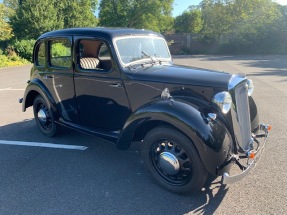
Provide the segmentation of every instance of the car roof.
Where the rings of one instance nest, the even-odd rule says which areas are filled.
[[[42,39],[48,37],[70,36],[97,36],[111,39],[118,36],[133,35],[151,35],[160,37],[164,37],[160,34],[149,30],[140,29],[124,28],[117,28],[98,27],[94,28],[71,28],[53,31],[42,34],[38,39]]]

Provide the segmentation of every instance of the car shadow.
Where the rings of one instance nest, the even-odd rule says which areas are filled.
[[[45,208],[45,204],[50,204],[54,204],[54,208],[61,207],[66,204],[66,214],[71,210],[85,214],[183,214],[187,213],[206,214],[213,214],[217,209],[223,200],[228,190],[226,186],[222,185],[219,179],[208,181],[201,191],[187,195],[180,195],[169,192],[160,187],[153,179],[144,166],[139,154],[140,146],[141,142],[135,142],[129,150],[125,151],[120,151],[112,144],[108,144],[95,138],[64,128],[61,131],[60,135],[55,138],[46,137],[40,133],[33,119],[28,119],[23,121],[6,125],[0,127],[0,140],[43,142],[60,144],[83,145],[88,147],[86,151],[77,152],[69,150],[49,149],[41,149],[37,148],[37,156],[32,156],[29,165],[24,165],[16,171],[13,172],[14,176],[2,174],[1,177],[4,185],[6,180],[11,186],[7,191],[1,190],[2,194],[9,198],[10,193],[16,193],[27,187],[30,195],[25,200],[26,203],[33,202],[33,207],[40,208]],[[0,144],[2,150],[8,150],[8,147],[14,147],[12,152],[20,156],[26,157],[26,153],[32,154],[36,147],[18,146],[8,146],[2,147]],[[2,157],[1,164],[1,168],[10,165],[6,159]],[[13,178],[21,178],[21,183],[10,179]],[[35,199],[35,196],[39,196],[41,192],[39,199]],[[48,193],[46,189],[50,189]]]

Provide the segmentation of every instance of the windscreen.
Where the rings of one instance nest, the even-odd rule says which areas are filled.
[[[127,65],[137,61],[143,61],[141,60],[151,59],[170,60],[170,56],[168,48],[166,42],[163,38],[151,37],[125,37],[123,38],[118,38],[115,40],[115,44],[118,51],[118,54],[120,58],[122,63]]]

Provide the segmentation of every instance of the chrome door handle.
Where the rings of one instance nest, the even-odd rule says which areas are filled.
[[[121,83],[114,83],[116,84],[111,84],[108,86],[112,87],[116,87],[117,88],[122,87]]]
[[[54,77],[51,75],[46,75],[45,74],[44,79],[52,79]]]

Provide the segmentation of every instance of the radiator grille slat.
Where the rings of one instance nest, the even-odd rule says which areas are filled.
[[[236,135],[240,145],[244,150],[249,150],[250,148],[249,141],[250,143],[251,133],[251,127],[250,116],[249,103],[246,82],[244,82],[235,87],[235,91],[236,111],[237,120],[239,125],[239,130]]]

